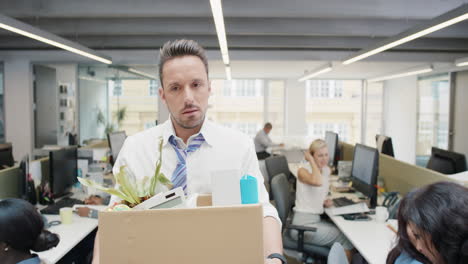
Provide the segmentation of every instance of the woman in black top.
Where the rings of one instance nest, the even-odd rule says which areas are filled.
[[[21,199],[8,199],[0,201],[0,263],[5,264],[35,264],[40,263],[38,256],[30,252],[32,251],[39,252],[44,251],[56,246],[59,242],[58,236],[44,229],[44,223],[42,218],[33,205]]]

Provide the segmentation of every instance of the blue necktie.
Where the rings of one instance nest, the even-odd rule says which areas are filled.
[[[188,153],[194,152],[202,145],[205,140],[201,133],[194,138],[192,140],[189,145],[186,149],[179,148],[175,136],[170,136],[169,141],[176,153],[178,161],[176,168],[173,173],[171,180],[173,184],[173,188],[182,187],[186,195],[187,179],[186,160]]]

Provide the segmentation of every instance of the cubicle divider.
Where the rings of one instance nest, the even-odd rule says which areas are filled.
[[[380,154],[379,163],[379,177],[384,179],[383,180],[387,191],[398,191],[401,195],[405,195],[413,189],[419,187],[436,182],[443,181],[448,181],[460,183],[462,182],[457,181],[444,174],[428,169],[401,161],[384,154]],[[465,187],[468,183],[468,182],[464,182]]]
[[[413,189],[419,187],[436,182],[443,181],[448,181],[461,183],[468,187],[468,181],[462,182],[456,180],[447,175],[428,169],[401,161],[384,154],[379,154],[379,179],[383,180],[385,189],[388,191],[397,191],[403,196]],[[348,161],[353,160],[354,152],[354,145],[344,142],[339,143],[341,154],[339,159]]]
[[[0,199],[11,198],[20,198],[21,194],[21,171],[18,166],[13,166],[15,167],[8,168],[1,170],[0,171]]]
[[[340,154],[340,159],[338,160],[348,161],[352,161],[354,156],[354,145],[345,142],[341,142],[340,140],[339,144]]]

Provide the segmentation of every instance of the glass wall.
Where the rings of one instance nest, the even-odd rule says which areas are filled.
[[[127,135],[132,135],[138,132],[155,125],[158,114],[157,112],[159,80],[149,80],[127,72],[104,65],[80,65],[78,71],[79,80],[80,130],[80,141],[82,144],[94,139],[105,139],[108,132],[124,130]]]
[[[450,97],[450,85],[449,74],[441,74],[439,75],[431,76],[418,79],[418,102],[417,125],[416,159],[416,164],[425,167],[431,154],[431,147],[433,146],[444,149],[448,149],[449,141],[448,133],[449,129]]]
[[[158,117],[158,96],[159,80],[135,79],[114,79],[108,81],[109,107],[109,115],[110,115],[114,125],[114,130],[124,130],[128,136],[156,125],[156,121]]]
[[[273,129],[270,135],[273,141],[280,142],[284,134],[284,89],[285,83],[281,80],[268,80],[256,79],[232,80],[230,81],[216,79],[212,81],[212,92],[209,102],[208,118],[225,126],[240,130],[253,138],[259,130],[262,129],[265,122],[272,122]]]
[[[5,141],[5,124],[4,103],[4,71],[3,64],[4,63],[0,62],[0,143],[4,143]]]
[[[308,80],[306,83],[306,114],[307,136],[307,141],[311,141],[315,139],[324,137],[326,131],[333,131],[339,134],[339,140],[351,143],[361,142],[361,122],[362,94],[362,81],[358,80]]]

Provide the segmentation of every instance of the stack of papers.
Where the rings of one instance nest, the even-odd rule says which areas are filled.
[[[333,215],[341,215],[348,214],[361,213],[368,212],[370,211],[366,203],[363,202],[355,204],[341,207],[334,207],[327,209],[330,214]]]

